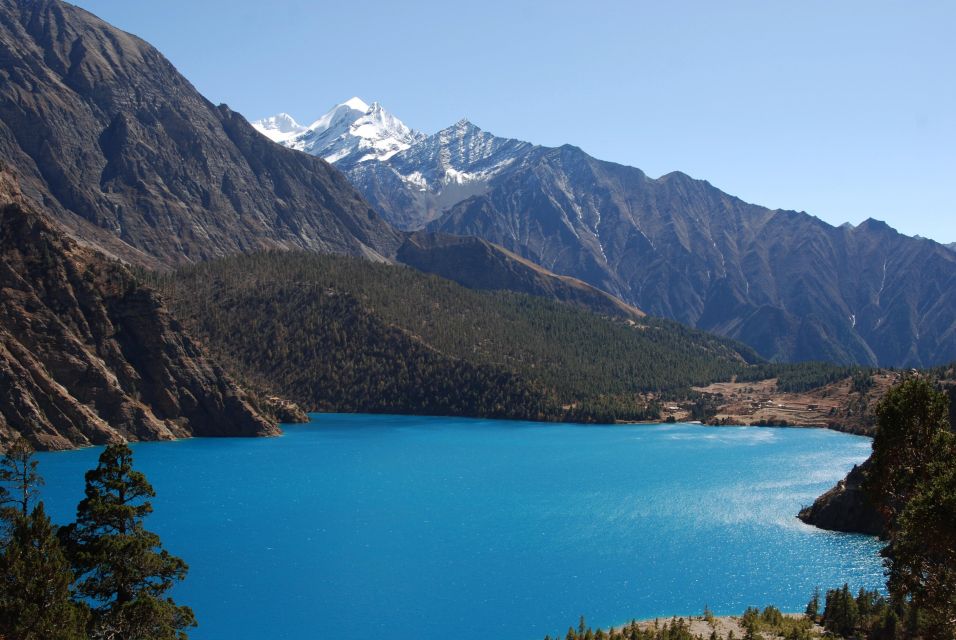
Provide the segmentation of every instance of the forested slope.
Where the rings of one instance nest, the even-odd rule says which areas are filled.
[[[607,318],[538,297],[506,292],[478,292],[415,270],[344,257],[291,253],[265,253],[224,259],[150,277],[185,325],[238,374],[312,408],[593,420],[629,419],[653,416],[654,409],[635,395],[647,391],[674,391],[735,375],[757,358],[747,347],[666,321],[648,318],[638,321]]]

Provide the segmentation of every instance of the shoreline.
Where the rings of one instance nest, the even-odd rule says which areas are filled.
[[[726,639],[732,633],[735,638],[741,639],[746,635],[746,630],[741,623],[742,615],[729,615],[704,617],[704,615],[659,617],[637,620],[608,628],[605,633],[623,633],[633,625],[643,630],[661,628],[666,624],[670,624],[676,621],[686,623],[689,631],[692,635],[708,639],[715,633],[717,638]],[[783,617],[796,620],[803,619],[806,614],[800,613],[782,613]],[[763,630],[762,634],[768,640],[779,639],[783,637]],[[823,628],[815,622],[810,630],[820,636],[823,632]]]

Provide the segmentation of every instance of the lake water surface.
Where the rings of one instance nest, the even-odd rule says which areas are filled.
[[[659,615],[699,614],[706,604],[718,614],[739,614],[749,605],[775,604],[785,611],[802,611],[815,586],[879,587],[883,580],[877,540],[819,531],[801,524],[793,515],[869,454],[870,439],[821,430],[679,425],[583,426],[440,418],[318,414],[309,425],[285,426],[285,437],[268,439],[203,439],[134,445],[136,467],[146,473],[158,494],[146,526],[160,534],[167,549],[189,562],[190,576],[174,593],[179,602],[193,607],[201,626],[189,635],[200,640],[242,640],[339,638],[540,640],[546,633],[564,632],[583,613],[593,625],[608,626]],[[47,507],[59,524],[72,520],[83,489],[83,472],[94,466],[100,449],[40,454]]]

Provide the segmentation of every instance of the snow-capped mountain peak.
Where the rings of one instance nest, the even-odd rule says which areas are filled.
[[[364,114],[369,110],[369,106],[363,101],[356,97],[351,98],[351,99],[336,105],[314,122],[303,130],[315,133],[321,133],[331,129],[347,127],[358,118]]]
[[[335,106],[307,127],[303,127],[284,114],[254,122],[254,126],[265,135],[286,146],[318,156],[344,167],[371,160],[385,160],[425,137],[410,128],[376,102],[369,105],[357,96]]]
[[[399,119],[382,108],[378,102],[373,102],[364,115],[353,122],[350,128],[351,135],[367,140],[372,148],[379,153],[369,155],[360,159],[362,161],[371,159],[386,160],[394,154],[407,148],[425,136],[412,130]]]
[[[465,118],[431,135],[426,135],[410,128],[375,101],[370,104],[356,97],[336,105],[314,122],[290,137],[279,140],[283,145],[324,158],[343,171],[362,192],[370,195],[365,186],[384,180],[393,186],[403,184],[410,194],[410,201],[422,205],[406,218],[395,222],[403,227],[418,228],[441,213],[442,209],[461,200],[484,192],[493,178],[524,161],[536,147],[523,141],[498,137],[481,129]],[[266,135],[279,126],[274,124],[281,116],[253,123]]]

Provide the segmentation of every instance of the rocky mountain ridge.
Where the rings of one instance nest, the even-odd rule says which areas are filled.
[[[55,0],[5,0],[0,3],[0,156],[17,172],[25,195],[79,240],[131,262],[156,267],[199,261],[227,254],[273,248],[353,254],[378,259],[391,254],[401,242],[401,236],[369,207],[341,174],[319,159],[271,144],[229,107],[212,105],[151,45],[115,28],[80,8]]]
[[[21,433],[38,449],[59,449],[127,440],[160,440],[192,436],[253,436],[278,434],[277,426],[258,413],[247,396],[182,330],[153,291],[140,285],[126,267],[70,240],[22,195],[12,175],[0,169],[0,448]]]

